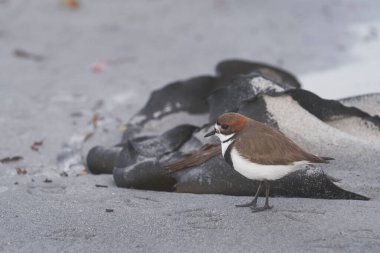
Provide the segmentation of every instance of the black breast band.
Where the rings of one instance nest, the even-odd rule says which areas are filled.
[[[233,163],[231,157],[231,150],[234,143],[233,141],[228,147],[224,154],[224,158],[227,163],[232,167],[233,167]]]
[[[235,135],[232,136],[226,140],[222,141],[222,143],[225,143],[229,141],[234,139]]]

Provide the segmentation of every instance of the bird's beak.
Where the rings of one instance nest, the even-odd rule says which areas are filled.
[[[214,128],[211,132],[207,133],[204,137],[208,137],[216,134],[216,130]]]

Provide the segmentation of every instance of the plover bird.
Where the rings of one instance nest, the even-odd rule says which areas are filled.
[[[298,169],[302,168],[302,165],[318,163],[326,163],[334,158],[316,156],[305,151],[280,131],[267,125],[249,118],[238,113],[225,113],[218,117],[217,121],[213,130],[204,136],[207,137],[215,135],[220,139],[223,156],[226,162],[232,166],[232,168],[247,178],[253,180],[260,180],[259,186],[253,200],[248,203],[235,206],[239,207],[251,207],[253,211],[260,211],[272,208],[269,204],[270,181],[279,179]],[[257,203],[258,197],[265,186],[265,203],[263,207],[257,207]]]

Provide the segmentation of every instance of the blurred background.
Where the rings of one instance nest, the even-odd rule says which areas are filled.
[[[137,1],[115,0],[111,1],[95,0],[35,0],[31,1],[11,0],[0,0],[0,126],[1,154],[30,152],[30,143],[40,139],[53,145],[43,154],[32,154],[29,158],[38,164],[55,163],[55,155],[66,137],[83,128],[90,121],[94,111],[122,122],[127,121],[146,101],[152,90],[157,89],[170,82],[203,74],[213,74],[215,65],[221,60],[235,58],[268,63],[284,68],[296,75],[306,88],[326,98],[338,98],[380,91],[380,73],[377,69],[380,63],[379,28],[380,1],[307,1],[299,0],[277,1],[234,1],[218,0],[196,1],[145,0]]]
[[[185,252],[191,251],[222,252],[248,252],[254,249],[261,252],[380,252],[378,212],[378,173],[366,174],[378,165],[370,159],[377,156],[377,145],[366,155],[360,145],[349,155],[353,162],[348,168],[354,168],[343,175],[343,183],[370,194],[374,199],[367,202],[286,198],[276,198],[274,211],[254,216],[249,212],[235,210],[234,204],[246,202],[231,196],[213,195],[178,194],[117,188],[111,175],[88,175],[82,162],[88,148],[98,145],[109,147],[119,142],[127,121],[145,104],[152,91],[172,82],[206,74],[214,76],[216,63],[226,59],[241,59],[271,64],[292,72],[306,88],[325,98],[340,98],[380,91],[380,0],[264,0],[193,0],[0,0],[0,160],[0,252],[110,252],[138,251],[143,252]],[[309,129],[302,123],[295,131]],[[68,166],[70,175],[62,173]],[[18,161],[5,163],[4,159]],[[369,161],[364,166],[359,161]],[[334,176],[331,168],[327,173]]]

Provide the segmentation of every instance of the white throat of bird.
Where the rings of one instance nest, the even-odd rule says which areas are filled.
[[[215,135],[220,139],[221,143],[223,157],[225,153],[230,144],[234,141],[234,138],[231,138],[236,134],[234,133],[233,133],[229,135],[225,135],[220,133],[220,128],[216,123],[215,126],[216,131]]]

